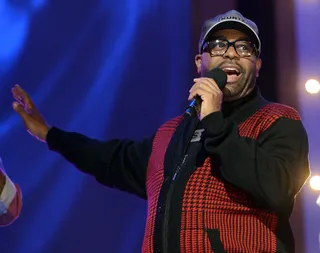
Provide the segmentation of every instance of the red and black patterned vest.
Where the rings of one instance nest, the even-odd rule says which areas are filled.
[[[256,208],[251,203],[251,199],[245,193],[224,181],[219,174],[211,171],[211,159],[207,158],[202,167],[197,168],[185,183],[180,219],[179,236],[180,252],[187,253],[194,253],[209,252],[213,252],[208,230],[215,229],[219,231],[222,244],[227,252],[258,253],[258,252],[277,253],[276,233],[278,224],[277,214]],[[182,120],[182,116],[169,121],[160,127],[155,136],[147,173],[147,182],[148,212],[142,253],[155,253],[154,244],[155,225],[157,213],[157,205],[162,185],[164,181],[164,164],[166,151],[170,141],[176,129]],[[299,114],[291,108],[280,104],[267,104],[255,112],[238,126],[239,136],[248,138],[257,139],[259,135],[265,131],[278,119],[282,117],[299,120]]]

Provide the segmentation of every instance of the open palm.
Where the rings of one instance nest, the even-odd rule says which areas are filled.
[[[12,93],[15,100],[12,105],[14,110],[19,114],[23,121],[26,129],[31,135],[35,137],[39,140],[44,141],[46,140],[46,136],[50,128],[50,127],[40,113],[33,102],[31,98],[19,85],[15,85],[12,89]]]

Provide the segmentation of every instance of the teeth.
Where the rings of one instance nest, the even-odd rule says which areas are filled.
[[[225,68],[222,70],[227,71],[234,71],[238,72],[238,70],[234,68]]]
[[[239,73],[240,72],[236,69],[232,68],[225,68],[223,69],[226,73],[227,74],[234,74],[238,75]]]

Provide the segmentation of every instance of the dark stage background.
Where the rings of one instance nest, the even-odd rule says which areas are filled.
[[[11,108],[12,100],[10,90],[13,84],[18,83],[29,92],[48,122],[63,129],[80,132],[92,137],[103,139],[128,137],[138,139],[151,135],[156,128],[166,120],[181,113],[187,103],[188,91],[195,75],[194,58],[202,22],[208,18],[235,8],[256,21],[261,30],[263,67],[259,83],[265,97],[272,100],[279,100],[277,89],[275,22],[274,1],[237,1],[227,0],[220,2],[191,0],[107,0],[74,1],[54,0],[3,1],[0,6],[1,15],[0,26],[2,33],[0,43],[1,98],[0,153],[7,171],[11,178],[20,184],[24,194],[24,206],[20,218],[11,226],[0,229],[0,253],[57,253],[72,252],[119,253],[140,252],[145,223],[146,203],[138,198],[100,185],[92,178],[82,174],[58,155],[49,151],[45,144],[37,141],[26,132],[21,121]]]

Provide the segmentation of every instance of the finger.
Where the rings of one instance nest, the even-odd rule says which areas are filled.
[[[24,100],[23,96],[15,86],[13,89],[12,87],[12,92],[14,99],[20,103],[20,104],[24,104]]]
[[[34,105],[34,104],[31,98],[28,93],[25,92],[19,85],[15,85],[12,90],[12,92],[14,96],[15,99],[22,102],[26,108],[26,109],[31,110],[33,109]]]
[[[24,110],[23,106],[17,102],[13,102],[12,106],[15,111],[20,115],[23,120],[25,120],[29,117],[28,113]]]
[[[215,81],[213,79],[209,78],[201,78],[199,79],[195,79],[195,81],[196,83],[201,82],[206,84],[207,85],[213,90],[211,91],[218,90],[219,90],[219,88]]]
[[[12,93],[14,97],[21,98],[22,100],[22,97],[20,93],[19,95],[19,91],[18,91],[16,86],[17,86],[16,84],[11,90]]]
[[[201,82],[205,83],[214,90],[219,90],[219,88],[216,82],[211,78],[197,78],[193,80],[196,82]]]
[[[12,88],[12,92],[13,94],[23,96],[23,91],[22,93],[23,89],[17,84]]]
[[[213,93],[209,92],[206,90],[199,88],[195,89],[190,93],[188,100],[192,100],[193,99],[197,96],[199,96],[203,99],[204,97],[209,95]]]
[[[14,99],[16,100],[15,102],[19,104],[27,113],[30,113],[31,111],[30,109],[29,111],[24,101],[22,100],[24,99],[16,95],[13,95]]]
[[[188,99],[193,99],[196,95],[208,97],[209,96],[214,97],[221,96],[222,92],[220,89],[216,90],[212,90],[208,88],[208,85],[205,85],[201,86],[197,84],[198,85],[194,85],[190,91],[190,94]],[[203,97],[202,99],[204,99]]]
[[[15,85],[12,89],[12,94],[16,97],[20,97],[22,99],[24,95],[21,91],[21,89],[19,89],[19,85]]]
[[[196,89],[202,89],[207,91],[211,93],[214,93],[215,91],[215,89],[211,87],[211,85],[205,82],[197,82],[199,83],[195,83],[191,88],[189,91],[189,92],[193,92]]]
[[[24,101],[23,103],[23,98],[21,96],[14,94],[13,93],[13,98],[18,102],[21,104],[22,103],[23,105]]]

